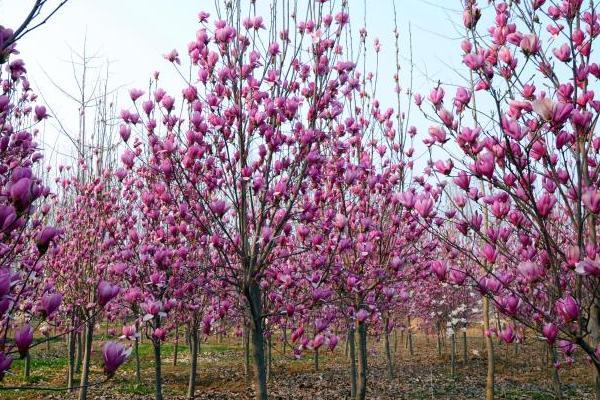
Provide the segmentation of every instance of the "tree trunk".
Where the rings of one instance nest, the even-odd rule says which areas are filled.
[[[188,399],[194,399],[195,394],[196,382],[197,367],[198,351],[198,331],[197,327],[194,322],[191,327],[190,336],[190,350],[191,354],[190,371],[187,395]]]
[[[483,312],[484,328],[484,332],[489,333],[485,335],[485,343],[487,355],[487,365],[486,388],[486,400],[494,400],[495,372],[494,349],[492,338],[489,334],[490,324],[489,311],[489,300],[485,295],[483,298]]]
[[[319,370],[319,350],[317,347],[313,352],[314,364],[314,368],[317,373]]]
[[[283,347],[282,354],[285,355],[287,350],[286,348],[287,344],[287,326],[284,325],[283,330]]]
[[[244,337],[243,335],[244,342],[244,368],[245,372],[246,380],[249,380],[250,376],[250,345],[249,328],[248,324],[245,324],[244,331]]]
[[[93,338],[93,334],[95,322],[94,316],[90,316],[86,323],[84,352],[83,355],[82,371],[80,381],[79,400],[86,400],[87,398],[89,379],[89,375],[91,356]]]
[[[67,384],[68,391],[72,393],[74,385],[75,365],[75,336],[76,334],[74,330],[71,330],[67,336],[68,358]]]
[[[76,339],[77,350],[76,365],[75,370],[76,374],[81,372],[83,353],[83,332],[80,332],[75,334],[74,338]]]
[[[178,351],[179,331],[179,327],[177,324],[175,332],[175,342],[174,349],[173,362],[173,366],[175,366],[177,365],[178,355]]]
[[[410,356],[414,356],[413,342],[411,324],[411,320],[409,316],[408,318],[408,327],[407,336],[409,352]]]
[[[442,358],[442,341],[440,329],[439,324],[438,322],[436,331],[437,341],[437,347],[438,357],[441,358]]]
[[[467,336],[466,327],[465,329],[462,333],[463,345],[463,360],[465,364],[467,363],[468,359],[468,353],[467,340]]]
[[[141,370],[139,352],[139,338],[137,337],[136,336],[134,344],[135,358],[136,378],[136,384],[139,385],[141,384]]]
[[[596,290],[596,295],[593,303],[590,309],[589,329],[591,334],[591,341],[594,347],[600,344],[600,306],[598,303],[600,299]],[[596,400],[600,400],[600,374],[598,370],[594,367],[595,390]]]
[[[451,336],[451,378],[455,378],[456,372],[456,337],[455,333],[452,333]]]
[[[269,377],[271,376],[272,370],[272,359],[273,361],[272,354],[272,336],[269,336],[268,341],[268,361]]]
[[[159,338],[152,337],[152,343],[154,352],[155,370],[155,400],[163,400],[162,391],[162,383],[161,360],[161,342]],[[160,317],[157,315],[154,319],[154,330],[160,327]]]
[[[351,398],[356,398],[357,380],[357,375],[356,356],[355,333],[354,326],[351,326],[348,332],[349,355],[351,363]]]
[[[388,369],[388,375],[390,380],[394,380],[394,368],[391,350],[389,336],[389,328],[388,330],[389,320],[385,317],[384,324],[384,344],[387,361]]]
[[[249,285],[247,298],[249,305],[251,317],[252,338],[253,344],[255,391],[257,400],[266,400],[268,399],[264,345],[264,339],[262,317],[261,290],[257,282],[254,281]]]
[[[368,367],[367,362],[367,329],[366,325],[364,321],[358,323],[359,345],[358,368],[358,380],[357,385],[356,400],[366,400],[367,382],[367,371]]]
[[[550,350],[552,357],[552,382],[553,388],[555,395],[555,399],[562,400],[562,392],[559,371],[554,365],[558,360],[558,355],[555,347],[552,345]]]
[[[28,352],[24,360],[24,377],[27,382],[30,378],[31,374],[31,354],[32,353]]]

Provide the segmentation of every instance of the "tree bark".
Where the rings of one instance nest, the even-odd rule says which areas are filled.
[[[152,343],[154,351],[155,371],[155,400],[163,400],[162,389],[162,383],[161,360],[161,342],[159,338],[152,337]],[[154,319],[154,330],[160,327],[160,317],[156,316]]]
[[[198,330],[195,322],[191,325],[190,338],[190,349],[191,355],[190,370],[187,395],[188,399],[194,399],[195,395],[196,382],[198,351]]]
[[[484,329],[485,336],[485,342],[487,357],[487,364],[486,387],[486,400],[494,400],[495,380],[495,371],[494,348],[493,342],[491,336],[489,333],[490,326],[489,309],[489,300],[485,295],[483,298],[483,311]]]
[[[354,326],[351,326],[348,332],[349,356],[351,364],[351,398],[355,398],[356,394],[357,384],[357,375],[356,356],[355,333]]]
[[[468,352],[467,341],[467,337],[466,326],[465,329],[462,333],[463,345],[463,360],[465,364],[468,362]]]
[[[175,342],[174,349],[173,362],[173,366],[176,366],[177,364],[178,356],[178,352],[179,332],[179,327],[177,324],[175,332]]]
[[[456,337],[455,333],[452,333],[451,336],[451,378],[455,378],[456,372]]]
[[[249,327],[247,323],[246,323],[244,327],[244,334],[243,338],[244,350],[244,368],[245,372],[246,380],[249,380],[250,376],[250,346]]]
[[[79,396],[79,400],[86,400],[87,398],[89,379],[89,375],[91,356],[93,338],[93,334],[95,322],[95,316],[90,316],[86,323],[85,340],[82,368],[80,383]]]
[[[247,294],[247,298],[250,310],[252,326],[252,334],[254,363],[255,395],[257,400],[268,400],[265,357],[264,350],[264,339],[262,317],[261,290],[258,282],[252,281],[249,286]]]
[[[139,339],[137,336],[135,339],[134,346],[135,356],[135,360],[136,366],[135,364],[136,372],[136,382],[139,386],[141,383],[141,370],[139,352]]]
[[[408,332],[407,330],[408,339],[407,337],[408,342],[409,352],[410,356],[414,356],[413,342],[411,324],[411,320],[409,316],[408,319]]]
[[[28,352],[24,360],[24,377],[27,382],[30,378],[31,374],[31,354],[32,353]]]
[[[367,329],[366,325],[364,321],[358,323],[359,348],[358,363],[358,376],[356,396],[356,400],[366,400],[367,382],[367,371],[368,367],[367,362]]]
[[[71,330],[67,336],[68,354],[68,359],[67,382],[67,387],[69,392],[73,391],[74,384],[75,366],[75,336],[76,334],[74,330]]]
[[[385,318],[384,323],[384,346],[387,360],[388,372],[389,379],[392,380],[394,379],[394,368],[393,361],[390,344],[389,335],[389,330],[388,328],[389,322],[388,318]]]
[[[314,363],[314,368],[317,373],[319,370],[319,350],[318,348],[313,350],[314,355],[313,353]]]
[[[555,400],[562,400],[562,392],[559,371],[554,365],[558,359],[558,355],[555,347],[552,345],[550,350],[552,358],[552,382],[553,388],[555,395]]]

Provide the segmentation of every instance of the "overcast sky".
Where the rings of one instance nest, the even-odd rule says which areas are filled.
[[[96,65],[110,63],[110,87],[122,87],[120,99],[125,99],[126,90],[133,87],[145,88],[152,71],[161,70],[162,85],[176,93],[185,85],[170,73],[170,66],[161,56],[175,47],[186,61],[186,45],[194,36],[199,26],[196,16],[199,10],[214,10],[214,0],[70,0],[49,22],[24,38],[17,46],[26,62],[30,80],[68,129],[75,131],[77,127],[77,106],[52,85],[46,74],[66,92],[76,94],[77,90],[71,65],[72,51],[82,52],[86,41],[87,53],[98,56]],[[411,27],[414,65],[414,90],[426,93],[438,81],[457,80],[452,68],[460,66],[459,42],[455,24],[461,23],[460,0],[396,0],[401,43],[403,70],[401,74],[404,88],[408,87],[409,55],[409,26]],[[380,81],[391,83],[395,68],[393,39],[394,17],[392,0],[366,0],[366,9],[364,0],[349,0],[353,29],[361,27],[366,16],[369,43],[377,37],[381,40]],[[0,24],[9,27],[17,25],[29,11],[34,0],[0,0]],[[44,138],[46,148],[67,150],[69,144],[56,135],[55,122],[49,122]],[[51,150],[46,162],[55,165],[66,160]],[[57,4],[59,0],[49,0],[49,6]],[[367,70],[373,70],[374,66],[367,65]],[[380,91],[379,97],[387,96]]]

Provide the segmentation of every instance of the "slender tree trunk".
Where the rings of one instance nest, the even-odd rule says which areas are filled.
[[[161,342],[159,338],[152,337],[151,341],[153,346],[154,353],[155,369],[155,400],[163,400],[162,389],[161,354]],[[156,316],[154,319],[154,330],[160,327],[160,317]]]
[[[356,398],[357,382],[357,376],[356,355],[355,332],[354,326],[350,326],[348,333],[349,353],[351,368],[351,398]]]
[[[590,309],[589,327],[591,335],[591,340],[593,345],[596,346],[600,343],[600,300],[599,295],[596,291],[596,295],[593,303]],[[595,390],[596,400],[600,400],[600,374],[596,368],[594,368]]]
[[[85,341],[83,357],[82,370],[80,381],[79,400],[86,400],[87,398],[89,379],[89,375],[91,356],[93,338],[93,334],[95,322],[95,317],[91,316],[86,322],[85,337]]]
[[[68,391],[71,392],[73,391],[75,377],[75,336],[76,334],[74,330],[70,331],[67,336],[68,358],[67,384]]]
[[[485,343],[487,355],[487,365],[486,388],[486,400],[494,400],[495,372],[494,347],[491,335],[487,334],[489,335],[485,335]],[[483,298],[483,309],[484,331],[489,333],[490,326],[489,309],[489,300],[486,295]]]
[[[359,348],[358,363],[358,380],[357,385],[356,400],[366,400],[367,382],[367,371],[368,367],[367,360],[367,329],[366,325],[364,321],[358,323]]]
[[[141,384],[141,369],[139,353],[139,338],[137,337],[136,336],[134,344],[135,358],[136,378],[136,384],[139,385]]]
[[[24,378],[27,382],[30,378],[31,374],[31,354],[32,353],[28,352],[24,360]]]
[[[442,341],[440,329],[439,324],[438,322],[436,331],[437,341],[437,347],[438,357],[441,358],[442,356]]]
[[[252,335],[253,347],[255,382],[255,391],[257,400],[268,400],[266,370],[264,348],[264,339],[262,317],[261,290],[257,282],[253,281],[249,286],[247,299],[249,303],[252,322]]]
[[[287,343],[287,326],[284,325],[283,330],[283,348],[282,352],[285,356],[287,349],[286,350]]]
[[[197,367],[198,355],[198,331],[195,321],[190,328],[190,349],[191,354],[190,371],[187,395],[188,399],[194,399],[195,394],[196,382]]]
[[[177,364],[178,356],[178,352],[179,332],[179,327],[177,324],[175,332],[175,342],[174,349],[173,362],[173,366],[176,366]]]
[[[456,372],[456,336],[454,332],[451,335],[451,378],[455,378]]]
[[[272,371],[273,358],[272,353],[273,344],[272,346],[272,336],[269,336],[269,351],[268,355],[269,371],[270,375]]]
[[[250,380],[250,339],[249,332],[250,330],[248,324],[245,324],[244,331],[244,368],[245,372],[246,380]]]
[[[80,332],[75,335],[77,348],[76,367],[75,371],[76,373],[80,373],[81,372],[83,357],[83,352],[84,332]]]
[[[393,361],[390,344],[389,336],[389,332],[388,325],[389,327],[389,322],[388,318],[385,318],[384,323],[384,346],[386,354],[388,369],[388,375],[390,380],[394,380],[394,368]]]
[[[413,340],[412,335],[411,320],[409,316],[408,318],[408,329],[407,334],[408,336],[407,341],[408,339],[408,344],[409,352],[410,356],[414,356]]]
[[[552,382],[553,388],[555,395],[555,399],[562,400],[562,392],[560,378],[558,369],[553,366],[558,360],[558,355],[555,347],[552,345],[550,350],[552,357],[552,364],[553,364],[551,368],[552,372]]]
[[[462,333],[463,347],[463,360],[465,364],[468,362],[468,351],[467,340],[467,336],[466,327],[465,329]]]

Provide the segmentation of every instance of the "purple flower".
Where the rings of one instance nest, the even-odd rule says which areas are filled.
[[[131,352],[131,349],[126,350],[122,344],[114,342],[107,342],[103,347],[104,372],[109,378],[113,376],[117,369],[126,361],[128,357]]]
[[[553,344],[555,341],[558,334],[558,327],[555,325],[551,323],[545,323],[543,327],[542,332],[548,343]]]
[[[45,106],[41,105],[37,106],[36,106],[34,110],[35,114],[35,119],[38,121],[40,121],[48,117],[47,112],[47,111]]]
[[[47,226],[40,231],[37,237],[36,241],[36,245],[41,255],[45,254],[50,244],[56,237],[62,233],[61,230],[50,226]]]
[[[117,296],[120,291],[120,287],[116,285],[113,285],[106,281],[102,281],[98,284],[97,293],[97,297],[98,303],[102,308],[109,302],[116,296]]]
[[[41,300],[40,310],[44,316],[49,316],[53,314],[57,310],[60,305],[62,301],[62,295],[55,293],[46,293]]]
[[[9,370],[12,364],[12,358],[8,357],[4,352],[0,352],[0,379],[1,381],[4,376],[5,372]]]
[[[23,211],[29,207],[33,199],[32,189],[33,183],[31,179],[26,177],[23,177],[13,184],[10,189],[10,197],[15,207],[19,211]]]
[[[573,321],[577,319],[579,315],[579,307],[575,299],[572,296],[568,295],[567,296],[558,300],[556,304],[556,308],[559,315],[563,317],[565,321],[569,322]]]
[[[27,355],[30,346],[33,341],[33,329],[28,323],[18,330],[15,334],[15,343],[18,349],[21,358],[23,358]]]

